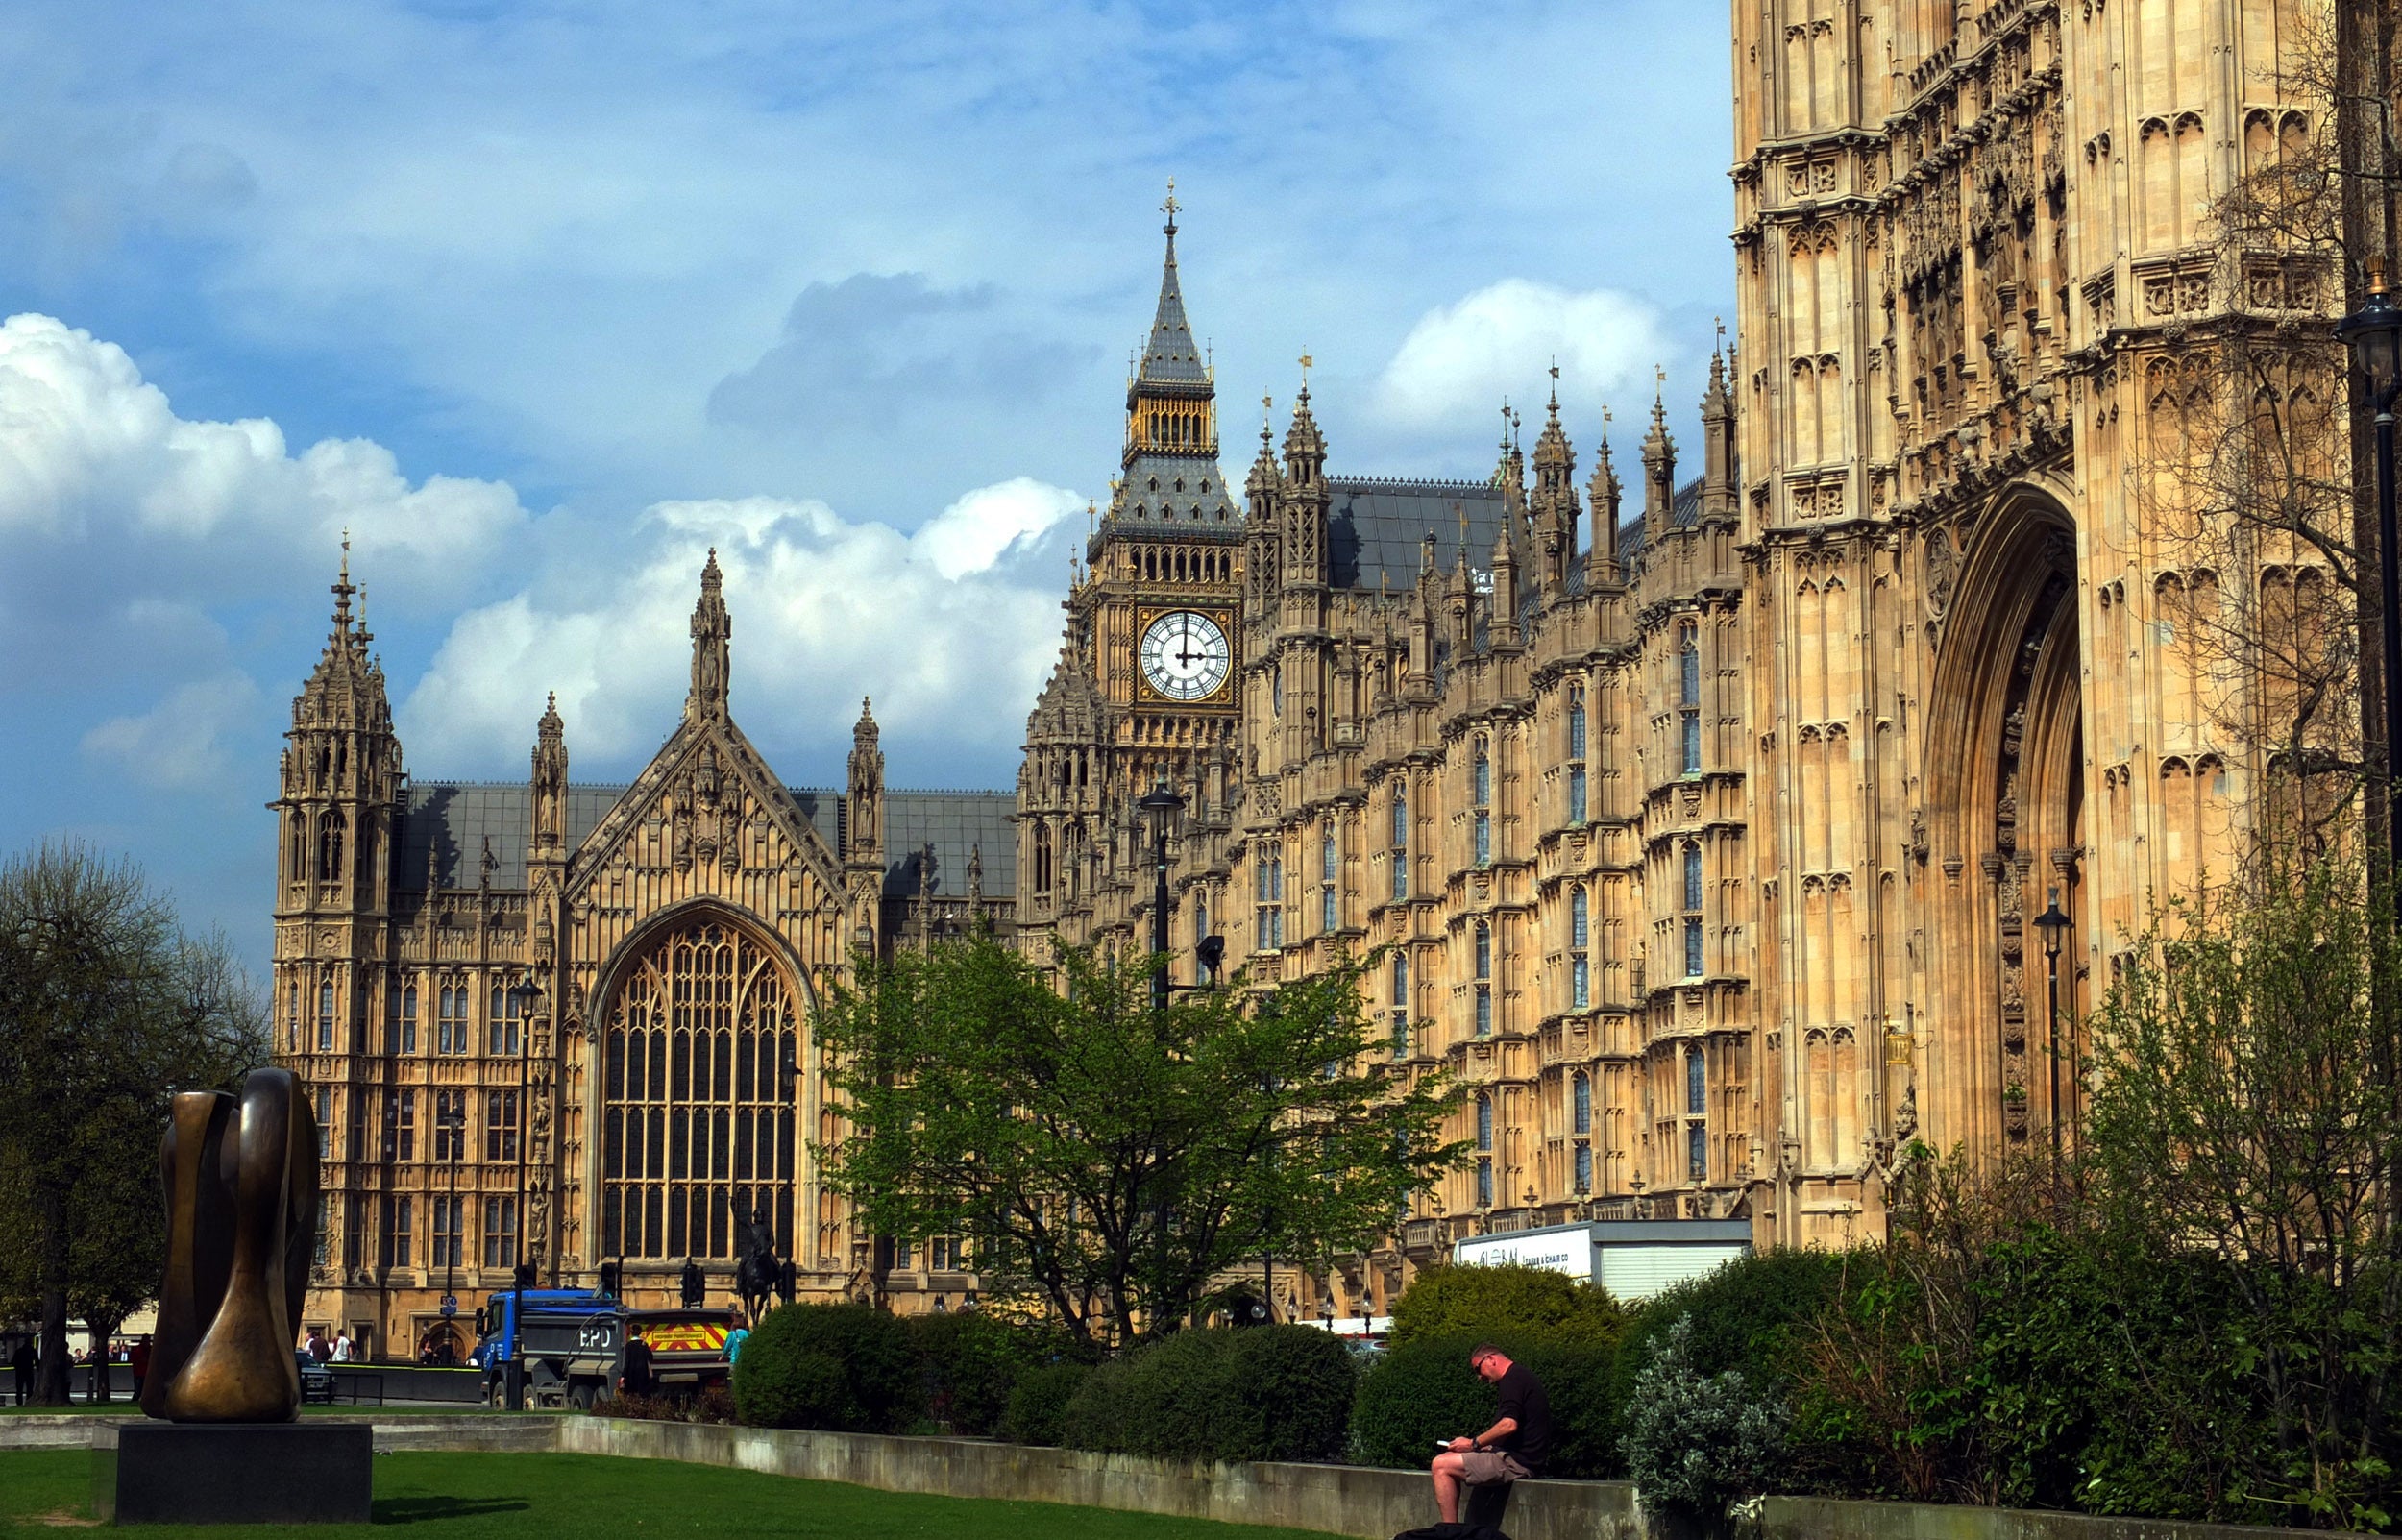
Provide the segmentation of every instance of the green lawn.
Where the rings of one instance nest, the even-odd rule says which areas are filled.
[[[568,1454],[394,1454],[375,1459],[375,1523],[412,1526],[412,1540],[520,1540],[528,1533],[574,1536],[576,1540],[730,1533],[748,1540],[897,1540],[901,1537],[957,1537],[979,1540],[1325,1540],[1317,1533],[1041,1503],[981,1501],[904,1494],[679,1463]],[[91,1456],[86,1451],[0,1452],[0,1523],[17,1528],[87,1523]],[[340,1540],[358,1531],[347,1527],[129,1527],[113,1531],[136,1540]]]

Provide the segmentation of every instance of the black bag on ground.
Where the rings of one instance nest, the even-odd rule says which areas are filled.
[[[1509,1540],[1503,1531],[1490,1525],[1463,1523],[1442,1523],[1403,1532],[1395,1536],[1395,1540]]]

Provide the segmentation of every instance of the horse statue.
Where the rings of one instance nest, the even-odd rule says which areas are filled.
[[[779,1284],[783,1269],[776,1254],[773,1232],[764,1210],[753,1210],[745,1198],[735,1199],[734,1214],[737,1225],[736,1290],[748,1319],[755,1323],[762,1317]]]

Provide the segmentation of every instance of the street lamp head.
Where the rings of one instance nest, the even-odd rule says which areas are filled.
[[[1136,806],[1156,818],[1163,819],[1182,809],[1185,800],[1163,780],[1151,791],[1139,799]]]
[[[2053,886],[2047,892],[2047,908],[2032,921],[2041,929],[2044,952],[2047,959],[2056,961],[2061,952],[2066,933],[2073,921],[2058,907],[2058,888]]]
[[[1222,964],[1226,948],[1226,941],[1222,935],[1212,934],[1203,938],[1196,948],[1197,959],[1209,975],[1213,978]]]
[[[2337,324],[2336,336],[2347,346],[2367,383],[2368,398],[2373,408],[2381,413],[2390,409],[2402,385],[2402,306],[2397,306],[2387,288],[2382,262],[2371,262],[2368,271],[2368,289],[2359,308]]]

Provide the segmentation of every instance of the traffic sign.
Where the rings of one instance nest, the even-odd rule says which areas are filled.
[[[458,1301],[454,1295],[445,1294],[440,1303],[440,1312],[446,1318],[453,1317],[457,1314]]]

